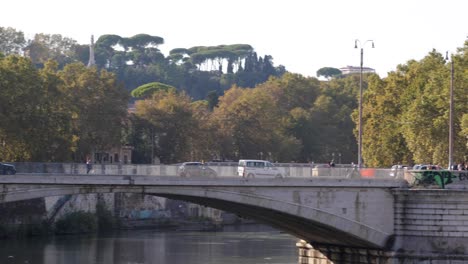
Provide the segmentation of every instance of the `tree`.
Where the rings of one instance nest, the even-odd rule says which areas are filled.
[[[406,74],[409,81],[405,91],[400,97],[405,105],[401,120],[405,120],[402,126],[404,136],[409,148],[413,154],[413,158],[416,163],[427,163],[446,164],[448,159],[446,151],[448,148],[447,140],[448,130],[448,99],[448,88],[449,72],[445,65],[445,61],[442,55],[434,50],[419,62],[413,61],[409,62]]]
[[[420,61],[411,60],[397,67],[397,71],[389,73],[388,77],[382,80],[374,76],[370,79],[369,88],[364,92],[363,119],[364,126],[363,153],[364,160],[368,166],[389,166],[396,163],[431,163],[447,166],[448,154],[449,104],[450,66],[441,54],[434,50]],[[455,113],[453,126],[454,130],[454,142],[462,142],[466,140],[461,128],[463,115],[467,112],[467,106],[464,102],[468,101],[467,93],[460,89],[454,89],[454,95]],[[463,49],[459,49],[459,53],[453,56],[455,68],[455,87],[464,87],[466,78],[466,69],[467,61]],[[454,160],[464,160],[467,152],[467,145],[454,143]]]
[[[81,161],[88,155],[93,152],[97,152],[106,151],[119,144],[122,138],[121,129],[126,118],[128,97],[128,94],[122,86],[118,84],[113,74],[104,70],[98,71],[96,67],[87,68],[83,63],[75,63],[73,64],[68,64],[59,74],[62,81],[61,90],[69,107],[67,110],[70,114],[73,137],[74,161]]]
[[[131,92],[131,94],[133,97],[142,99],[151,97],[153,93],[157,92],[158,91],[163,91],[168,92],[166,91],[172,90],[176,91],[176,88],[172,86],[165,84],[157,82],[153,82],[138,87]]]
[[[124,41],[127,47],[133,47],[131,48],[142,50],[146,48],[153,47],[157,48],[160,45],[164,43],[164,39],[160,37],[156,36],[152,36],[147,34],[138,34],[134,36],[126,39]]]
[[[54,60],[58,62],[60,69],[66,64],[77,60],[77,57],[75,53],[75,47],[78,43],[76,41],[70,38],[64,37],[59,34],[41,34],[43,33],[35,35],[33,40],[30,41],[25,49],[26,52],[31,59],[34,64],[39,65],[43,65],[46,61],[50,59]]]
[[[464,42],[464,46],[458,49],[457,54],[453,57],[455,69],[455,81],[454,85],[455,101],[455,121],[454,132],[455,136],[454,141],[454,159],[461,161],[468,161],[468,103],[468,94],[466,91],[466,87],[468,87],[468,39]],[[461,143],[465,140],[466,144]]]
[[[196,131],[191,139],[190,160],[209,160],[215,158],[219,158],[224,159],[225,157],[220,156],[218,142],[219,133],[218,128],[212,119],[212,110],[208,101],[204,100],[199,100],[191,103],[191,110],[193,114],[193,117],[196,123],[196,127],[193,128],[197,130]]]
[[[24,33],[22,31],[18,31],[13,28],[9,27],[8,28],[0,27],[0,53],[2,53],[5,55],[17,54],[21,54],[23,50],[23,49],[26,45],[26,41],[24,37]]]
[[[372,167],[389,167],[395,164],[412,164],[412,158],[411,151],[409,150],[401,128],[406,123],[402,117],[403,101],[401,97],[407,84],[406,79],[400,74],[392,72],[385,80],[381,80],[377,75],[370,75],[368,79],[369,83],[365,98],[363,105],[364,112],[363,116],[364,124],[363,128],[364,132],[363,143],[363,154],[366,165]]]
[[[352,113],[357,107],[357,98],[359,83],[359,76],[350,75],[343,78],[339,78],[324,82],[320,82],[320,87],[316,93],[315,99],[311,101],[312,105],[308,109],[310,117],[310,130],[304,130],[303,144],[306,149],[304,157],[315,162],[327,162],[333,159],[333,154],[340,157],[340,161],[344,163],[356,162],[357,152],[357,142],[353,132],[356,126],[351,117]],[[365,78],[364,80],[364,86],[366,86]],[[311,78],[317,82],[316,78]]]
[[[271,78],[266,83],[259,85],[271,93],[277,106],[281,113],[282,126],[287,136],[292,136],[300,142],[300,146],[298,149],[300,153],[295,159],[302,162],[312,161],[319,162],[329,161],[332,152],[341,153],[347,153],[343,146],[353,145],[349,137],[352,131],[353,126],[349,116],[351,110],[348,106],[348,101],[354,96],[349,96],[341,84],[333,86],[329,83],[322,83],[331,87],[322,87],[319,81],[315,78],[306,78],[297,74],[286,73],[280,78]]]
[[[298,154],[299,148],[299,142],[294,138],[285,134],[281,125],[281,112],[275,103],[271,93],[266,89],[259,88],[249,89],[242,89],[234,87],[229,90],[220,99],[218,108],[214,108],[213,117],[219,128],[221,153],[225,157],[260,157],[260,153],[269,158],[277,160],[294,160]]]
[[[37,130],[36,137],[41,138],[36,144],[37,153],[33,160],[38,161],[46,161],[53,162],[62,161],[60,162],[70,161],[72,157],[72,145],[73,139],[70,121],[71,117],[70,112],[67,110],[69,106],[63,97],[63,93],[60,89],[62,82],[58,75],[58,62],[50,60],[46,62],[43,68],[38,71],[42,80],[42,84],[44,95],[39,102],[41,118],[42,122],[37,125]]]
[[[160,90],[154,93],[152,97],[144,100],[140,100],[136,102],[136,111],[135,115],[140,119],[145,120],[150,124],[149,131],[145,132],[150,136],[146,137],[151,141],[146,143],[154,147],[152,153],[160,159],[162,163],[172,163],[184,161],[191,159],[191,151],[195,136],[198,130],[196,121],[193,115],[191,107],[191,100],[185,93],[179,94],[172,90],[165,91]]]
[[[321,77],[322,76],[328,79],[341,75],[342,73],[339,69],[330,67],[323,67],[318,70],[316,74],[317,74],[317,77]]]
[[[461,127],[461,131],[460,133],[463,139],[463,135],[467,140],[467,141],[465,145],[465,150],[468,149],[468,113],[462,116]],[[466,161],[466,158],[465,159]]]
[[[41,80],[37,70],[35,69],[30,60],[23,57],[14,55],[0,58],[0,121],[0,143],[2,146],[0,149],[0,159],[12,161],[26,161],[31,160],[34,156],[35,151],[41,138],[34,136],[38,131],[39,125],[43,121],[40,112],[44,96],[44,92],[41,86]]]
[[[217,106],[219,101],[219,97],[216,91],[210,91],[207,96],[208,107],[211,111],[212,110]]]
[[[113,56],[118,52],[114,49],[119,45],[123,48],[122,41],[122,37],[115,35],[102,35],[97,39],[95,46],[95,54],[96,64],[101,68],[114,68],[113,60]],[[123,64],[116,66],[122,66]]]

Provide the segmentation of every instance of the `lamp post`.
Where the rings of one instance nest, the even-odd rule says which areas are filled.
[[[360,75],[359,96],[359,114],[358,135],[358,168],[361,168],[363,164],[362,163],[362,105],[363,95],[362,87],[363,65],[363,59],[364,47],[366,43],[371,42],[372,44],[372,48],[375,48],[373,40],[368,40],[361,44],[360,40],[355,39],[355,46],[356,50],[358,47],[358,43],[359,43],[360,49]]]
[[[449,154],[448,169],[451,170],[453,165],[453,113],[454,111],[453,104],[454,74],[454,66],[453,55],[451,55],[451,74],[450,85],[449,106]],[[448,60],[449,59],[448,54],[448,50],[446,53],[446,60]]]

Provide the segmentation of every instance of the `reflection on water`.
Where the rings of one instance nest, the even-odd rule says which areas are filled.
[[[220,263],[231,264],[297,264],[297,250],[295,246],[296,238],[279,232],[270,230],[258,231],[251,231],[232,229],[219,232],[188,232],[141,230],[125,231],[111,234],[94,236],[89,235],[71,236],[62,236],[46,239],[37,238],[25,240],[0,240],[0,263],[66,264],[116,263],[121,264],[151,263],[166,264],[216,264]]]

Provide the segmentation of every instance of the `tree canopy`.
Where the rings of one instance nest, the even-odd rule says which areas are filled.
[[[317,71],[316,75],[319,77],[324,76],[322,77],[329,78],[338,76],[342,74],[341,70],[337,69],[338,68],[328,67],[324,67],[322,68],[321,68]]]
[[[0,140],[3,146],[0,150],[0,155],[3,160],[18,161],[81,161],[93,151],[101,151],[119,143],[121,136],[121,128],[127,112],[128,93],[122,87],[118,85],[113,74],[106,71],[99,71],[95,68],[87,68],[81,63],[69,64],[62,70],[58,70],[58,64],[54,61],[45,62],[44,68],[37,70],[30,59],[16,56],[8,56],[0,60],[0,120]]]
[[[8,28],[0,27],[0,53],[2,53],[5,55],[17,54],[21,54],[21,53],[26,45],[26,41],[24,35],[24,33],[13,28],[9,27]]]
[[[166,91],[172,90],[176,91],[176,88],[172,86],[157,82],[153,82],[138,87],[134,90],[130,92],[133,97],[140,98],[145,98],[149,97],[153,94],[158,91]]]
[[[324,81],[287,72],[283,66],[274,67],[272,55],[258,56],[252,46],[243,44],[193,47],[174,49],[167,58],[157,49],[163,42],[163,38],[142,34],[127,38],[114,35],[102,35],[96,43],[96,66],[85,67],[90,48],[60,35],[38,34],[23,47],[21,33],[11,29],[0,28],[0,46],[2,54],[0,63],[0,159],[11,161],[80,161],[91,152],[97,153],[126,143],[134,146],[134,163],[150,163],[158,156],[163,163],[173,163],[191,160],[258,158],[287,162],[327,162],[333,159],[337,162],[347,163],[356,162],[358,113],[359,75],[351,74]],[[367,167],[388,167],[393,164],[433,163],[446,166],[448,159],[450,64],[454,64],[454,161],[467,161],[468,145],[468,95],[464,88],[468,86],[468,39],[448,61],[437,50],[430,51],[421,61],[411,60],[400,65],[385,78],[369,73],[363,75],[363,158]],[[129,114],[127,108],[130,99],[129,90],[136,101],[136,111]]]

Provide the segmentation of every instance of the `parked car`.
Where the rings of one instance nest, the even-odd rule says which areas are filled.
[[[201,162],[184,162],[179,166],[178,171],[178,176],[185,177],[199,176],[210,177],[216,177],[217,175],[216,171],[210,168]]]
[[[280,178],[284,176],[283,171],[270,162],[263,160],[239,160],[238,169],[238,176],[245,178],[254,178],[258,176],[269,176],[276,177]]]
[[[390,176],[395,177],[402,175],[403,175],[404,171],[411,167],[407,166],[409,165],[401,165],[397,164],[399,165],[393,165],[391,168],[390,172]]]
[[[9,175],[11,175],[16,174],[16,170],[15,166],[11,164],[1,163],[0,164],[0,174]]]

